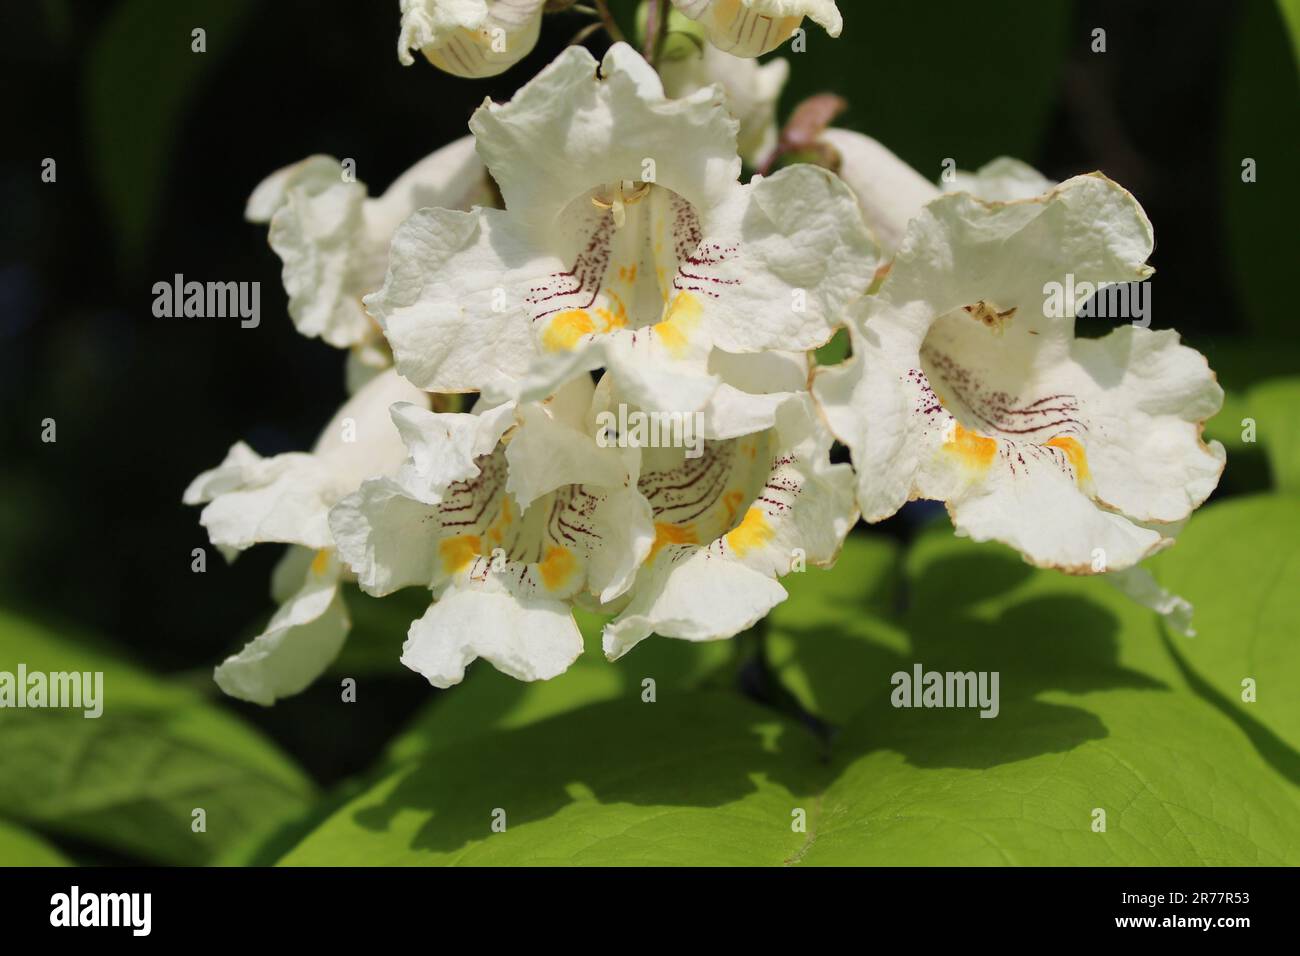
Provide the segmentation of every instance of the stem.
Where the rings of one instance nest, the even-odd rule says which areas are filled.
[[[607,0],[594,0],[596,9],[607,32],[613,42],[625,42],[625,38],[608,6]]]
[[[657,68],[667,34],[670,17],[670,12],[668,8],[668,0],[656,0],[654,7],[650,11],[648,17],[645,55],[651,66]]]

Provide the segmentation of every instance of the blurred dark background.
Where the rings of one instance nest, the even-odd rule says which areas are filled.
[[[485,96],[505,100],[588,22],[574,13],[549,17],[535,52],[503,76],[474,83],[397,61],[398,3],[348,0],[23,0],[0,13],[7,126],[0,183],[0,605],[115,639],[145,666],[206,686],[211,667],[269,615],[268,576],[279,549],[259,546],[228,567],[213,552],[206,575],[191,573],[191,549],[207,544],[196,510],[181,506],[180,494],[194,474],[219,462],[232,442],[245,437],[262,455],[307,448],[343,398],[343,353],[297,335],[284,310],[279,261],[266,245],[265,229],[241,218],[247,194],[270,171],[318,151],[352,159],[374,195],[420,157],[466,132],[467,118]],[[1296,270],[1297,195],[1293,175],[1300,153],[1295,50],[1273,0],[1206,2],[1015,0],[910,4],[840,0],[847,27],[837,42],[810,24],[808,53],[793,56],[785,109],[812,93],[834,88],[852,103],[840,123],[875,136],[933,179],[947,156],[968,170],[1004,153],[1029,161],[1054,178],[1099,168],[1135,192],[1156,226],[1153,327],[1175,327],[1208,356],[1230,391],[1299,365],[1289,283]],[[334,733],[312,699],[337,695],[336,681],[268,711],[231,703],[272,733],[322,780],[334,779],[365,766],[393,725],[429,694],[423,683],[402,672],[385,679],[384,701]],[[152,286],[176,273],[189,279],[262,282],[262,324],[254,331],[233,320],[152,317]],[[1220,495],[1264,485],[1262,467],[1249,450],[1234,452]],[[41,443],[41,420],[57,419],[57,444]],[[191,53],[190,30],[207,30],[207,53]],[[1240,182],[1244,157],[1257,161],[1258,183]],[[57,182],[40,181],[44,158],[57,161]],[[1092,52],[1094,28],[1106,30],[1106,53]],[[906,516],[885,527],[886,534],[910,534]],[[632,3],[613,5],[629,23]],[[395,651],[405,627],[386,637]]]

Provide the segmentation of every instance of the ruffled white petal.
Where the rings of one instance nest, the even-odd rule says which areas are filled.
[[[233,445],[221,465],[196,477],[184,493],[184,503],[194,505],[208,503],[199,517],[213,544],[241,551],[259,542],[284,542],[315,549],[331,546],[327,520],[328,509],[346,489],[317,457],[304,453],[288,453],[264,459],[242,441]]]
[[[299,588],[274,615],[265,631],[215,669],[214,678],[219,687],[229,696],[263,705],[299,693],[323,673],[339,654],[350,627],[350,621],[338,588],[340,568],[330,552],[322,551],[314,558],[301,579]]]
[[[704,325],[714,346],[730,352],[752,352],[769,349],[804,350],[824,344],[839,326],[848,307],[868,290],[876,272],[877,254],[851,191],[832,173],[808,164],[796,164],[733,191],[729,201],[704,223],[706,242],[712,234],[723,254],[687,269],[695,284],[689,288],[703,299]]]
[[[538,352],[523,292],[537,275],[566,269],[558,258],[547,256],[513,230],[511,214],[481,207],[468,213],[431,208],[420,210],[405,221],[393,237],[388,274],[381,289],[364,300],[369,311],[382,326],[393,349],[396,366],[403,376],[420,387],[441,392],[482,391],[500,396],[515,394]]]
[[[850,130],[831,128],[823,131],[822,140],[834,148],[840,161],[837,173],[852,190],[859,203],[863,218],[886,258],[892,257],[903,237],[908,222],[920,212],[924,205],[939,195],[939,190],[923,176],[874,139]]]
[[[1055,186],[1056,182],[1047,178],[1026,163],[1010,157],[999,157],[986,164],[975,172],[957,171],[951,182],[940,182],[944,192],[966,192],[980,199],[991,202],[1006,202],[1033,198],[1045,194]]]
[[[452,587],[410,628],[402,653],[402,663],[424,676],[434,687],[447,688],[460,682],[469,663],[481,657],[506,674],[523,681],[545,680],[563,673],[583,651],[583,639],[565,602],[532,598],[522,600],[505,589]]]
[[[650,180],[701,208],[712,207],[728,193],[742,169],[736,149],[737,124],[723,107],[723,93],[711,86],[683,99],[667,100],[657,73],[627,44],[614,44],[599,65],[584,47],[570,47],[503,105],[486,101],[469,121],[481,155],[497,184],[517,229],[532,232],[536,241],[543,241],[554,233],[557,218],[567,205],[601,184]]]
[[[694,641],[718,640],[733,636],[752,626],[789,595],[777,580],[736,561],[715,559],[701,548],[675,559],[669,553],[657,558],[641,574],[630,602],[617,619],[606,626],[603,635],[603,650],[610,660],[618,659],[651,634]]]
[[[380,287],[385,273],[389,243],[399,222],[421,205],[432,205],[458,209],[489,200],[483,167],[468,136],[431,154],[402,176],[380,199],[368,199],[365,184],[346,174],[341,163],[330,156],[314,156],[273,173],[256,188],[247,205],[246,216],[253,222],[270,222],[269,242],[283,262],[282,278],[289,297],[289,312],[301,334],[319,338],[336,347],[371,346],[378,332],[362,306],[361,296]]]
[[[324,430],[313,453],[287,453],[264,459],[243,442],[235,443],[221,465],[196,477],[182,496],[187,505],[207,504],[200,519],[214,544],[240,551],[260,542],[284,542],[312,549],[329,548],[333,543],[328,526],[328,511],[339,499],[355,489],[365,477],[394,472],[405,458],[405,449],[388,416],[388,405],[399,400],[427,401],[426,397],[391,371],[377,377],[347,402]]]

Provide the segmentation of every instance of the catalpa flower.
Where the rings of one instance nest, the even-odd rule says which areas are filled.
[[[959,534],[1011,544],[1033,563],[1082,574],[1124,569],[1171,542],[1175,527],[1215,488],[1226,457],[1221,444],[1201,442],[1201,424],[1221,407],[1222,392],[1202,356],[1179,344],[1178,334],[1125,325],[1098,339],[1075,338],[1072,301],[1061,318],[1046,306],[1052,284],[1126,282],[1145,279],[1153,240],[1150,224],[1134,197],[1098,173],[1071,179],[1043,195],[1014,202],[988,203],[961,192],[934,199],[912,220],[879,294],[865,298],[851,325],[853,356],[844,366],[823,370],[813,387],[835,433],[849,446],[858,469],[858,501],[867,521],[880,521],[913,497],[944,500]]]
[[[433,65],[446,72],[465,78],[480,78],[500,74],[528,54],[537,42],[545,0],[401,0],[401,28],[398,43],[398,58],[404,66],[415,62],[410,51],[419,50]]]
[[[541,399],[575,376],[604,365],[619,378],[633,405],[686,412],[702,408],[720,380],[706,369],[713,348],[739,353],[812,349],[829,339],[848,305],[866,290],[875,271],[875,253],[850,190],[828,171],[801,164],[742,186],[734,120],[726,112],[721,91],[711,86],[681,100],[666,99],[655,71],[627,44],[615,44],[600,65],[584,48],[570,48],[504,105],[485,103],[470,120],[479,150],[505,201],[505,210],[420,209],[396,231],[385,285],[365,303],[384,328],[401,374],[423,388],[438,392],[480,391],[492,401]]]
[[[383,284],[390,241],[400,221],[425,204],[461,209],[493,201],[489,182],[468,136],[434,152],[403,174],[379,198],[368,198],[366,186],[352,177],[334,157],[318,155],[276,171],[258,186],[247,203],[246,218],[254,222],[270,222],[269,243],[283,261],[283,282],[289,297],[288,310],[299,332],[309,337],[318,337],[335,347],[352,349],[349,376],[354,378],[363,368],[372,371],[391,365],[391,357],[375,322],[365,313],[362,296]]]
[[[842,18],[834,0],[672,0],[674,6],[686,16],[702,25],[710,42],[725,52],[742,57],[756,57],[773,50],[792,35],[806,16],[823,26],[831,37],[838,37],[842,29]]]
[[[405,449],[387,414],[393,402],[427,403],[429,398],[390,370],[373,378],[337,412],[311,453],[287,453],[264,459],[242,442],[236,443],[220,466],[198,476],[183,494],[186,505],[206,504],[200,519],[211,540],[229,559],[256,543],[271,542],[291,545],[273,574],[272,596],[281,606],[262,633],[215,669],[215,681],[227,695],[265,705],[302,691],[337,657],[351,624],[338,589],[342,575],[328,524],[329,509],[368,477],[396,471],[405,459]]]
[[[807,360],[800,356],[715,356],[725,382],[704,414],[706,438],[700,456],[690,457],[675,447],[643,449],[637,488],[653,515],[655,540],[628,593],[606,609],[619,612],[604,628],[603,647],[608,658],[616,660],[652,633],[696,642],[728,638],[755,624],[788,595],[777,579],[809,565],[830,567],[856,518],[851,467],[830,464],[831,438],[805,389]],[[787,391],[771,391],[793,372]]]
[[[391,414],[409,449],[408,461],[396,476],[369,480],[333,510],[330,521],[340,552],[367,594],[384,595],[406,586],[430,587],[436,599],[424,616],[411,626],[401,661],[440,688],[459,683],[468,664],[481,656],[504,673],[522,680],[547,679],[564,671],[582,651],[583,643],[570,607],[582,593],[598,601],[613,600],[628,587],[654,539],[650,508],[635,490],[635,453],[597,446],[588,415],[592,390],[590,378],[583,375],[544,403],[487,405],[481,401],[472,414],[438,414],[408,403],[395,405]]]
[[[929,202],[944,192],[964,192],[983,200],[1002,202],[1036,197],[1049,191],[1057,184],[1021,161],[1008,157],[997,158],[974,172],[954,170],[951,180],[944,179],[937,187],[877,140],[855,131],[831,127],[822,132],[820,140],[833,148],[837,164],[836,171],[857,196],[864,220],[886,258],[892,257],[903,237],[907,224]]]

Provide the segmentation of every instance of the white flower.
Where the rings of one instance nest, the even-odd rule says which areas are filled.
[[[1047,192],[1057,184],[1018,159],[999,157],[973,173],[954,169],[951,180],[941,179],[939,188],[877,141],[858,132],[831,127],[822,133],[821,140],[834,148],[839,161],[837,173],[853,191],[859,202],[864,219],[886,258],[893,255],[902,239],[908,223],[929,202],[944,192],[964,192],[987,201],[1007,201],[1032,198]]]
[[[213,543],[229,558],[256,543],[277,542],[292,545],[272,576],[272,595],[282,605],[262,634],[216,669],[215,680],[231,696],[265,705],[299,692],[319,676],[336,656],[351,625],[338,589],[341,574],[328,525],[329,508],[368,477],[397,471],[406,452],[387,414],[393,402],[427,402],[427,397],[390,370],[375,377],[344,405],[325,429],[312,453],[287,453],[264,459],[242,442],[234,445],[221,465],[198,476],[184,492],[185,504],[206,504],[200,519]]]
[[[939,190],[918,172],[877,141],[858,132],[836,128],[827,128],[820,139],[834,148],[839,160],[837,173],[851,189],[858,200],[864,221],[880,248],[882,256],[887,259],[892,257],[902,239],[908,222],[917,215],[926,204],[940,194]]]
[[[770,357],[744,356],[730,368],[718,369],[738,385],[724,385],[706,416],[707,426],[702,455],[688,458],[677,448],[643,450],[638,489],[654,515],[654,543],[629,592],[610,609],[619,613],[604,629],[603,648],[612,661],[652,634],[694,641],[726,639],[755,624],[788,595],[777,579],[790,572],[832,565],[857,516],[851,468],[829,463],[830,437],[806,390],[750,395],[744,391],[739,374],[779,383],[781,372]],[[802,390],[803,377],[788,384]],[[762,430],[740,432],[757,424]]]
[[[1056,182],[1044,176],[1028,164],[1010,157],[1000,157],[989,162],[973,173],[960,170],[955,171],[951,182],[941,180],[940,186],[944,192],[965,192],[988,202],[1005,202],[1032,198],[1043,195],[1056,186]]]
[[[697,457],[680,447],[624,447],[599,440],[601,415],[622,398],[608,375],[594,391],[588,377],[575,378],[545,403],[484,405],[467,415],[441,415],[399,404],[392,412],[411,453],[398,475],[366,482],[332,511],[330,521],[343,560],[355,571],[362,590],[379,596],[413,584],[430,588],[436,598],[426,614],[411,626],[402,661],[441,688],[460,682],[466,666],[479,656],[519,680],[547,679],[565,670],[583,649],[570,609],[577,604],[619,615],[606,628],[604,646],[613,659],[653,632],[693,640],[726,638],[751,625],[787,595],[775,578],[805,566],[830,564],[856,517],[849,466],[829,464],[830,439],[806,391],[773,391],[803,388],[808,370],[803,355],[730,356],[718,353],[713,368],[725,382],[707,413]]]
[[[842,29],[842,18],[834,0],[672,0],[674,6],[686,16],[701,23],[711,43],[727,53],[743,57],[755,57],[775,49],[798,29],[804,16],[808,16],[825,28],[830,37],[838,37]]]
[[[401,28],[398,43],[398,58],[403,65],[414,63],[410,50],[419,50],[435,67],[461,77],[478,78],[500,74],[524,57],[536,45],[545,0],[401,0]]]
[[[365,184],[346,174],[340,161],[320,154],[276,171],[258,186],[247,203],[246,216],[252,222],[270,222],[269,242],[283,262],[283,281],[289,296],[289,312],[299,331],[309,337],[319,337],[334,347],[351,348],[356,362],[373,370],[392,364],[380,332],[365,311],[360,298],[381,286],[387,265],[389,243],[400,222],[420,207],[428,205],[462,209],[492,201],[488,184],[471,137],[465,137],[431,154],[401,175],[380,198],[368,198]]]
[[[986,203],[962,192],[934,199],[911,222],[879,294],[865,298],[852,326],[853,356],[846,364],[819,373],[813,387],[834,432],[851,448],[858,476],[858,503],[868,521],[882,520],[913,497],[944,500],[959,534],[1011,544],[1033,563],[1083,574],[1125,569],[1171,541],[1173,530],[1215,488],[1224,463],[1223,446],[1201,442],[1201,424],[1221,407],[1222,392],[1202,356],[1179,344],[1177,333],[1124,325],[1100,339],[1075,338],[1073,301],[1061,317],[1051,317],[1049,283],[1128,282],[1143,279],[1153,241],[1150,224],[1134,197],[1098,173],[1071,179],[1044,195],[1014,202]]]
[[[701,52],[692,47],[685,56],[662,63],[660,70],[667,95],[673,98],[685,97],[708,85],[716,83],[723,88],[726,108],[739,123],[738,152],[751,167],[757,167],[777,143],[776,106],[789,74],[789,63],[780,57],[762,65],[756,59],[736,57],[710,45],[706,45]]]
[[[627,44],[615,44],[599,66],[584,48],[570,48],[504,105],[485,103],[470,120],[480,153],[501,190],[506,210],[421,210],[405,222],[394,238],[385,286],[365,303],[384,328],[400,371],[418,386],[441,392],[480,390],[493,401],[538,399],[578,373],[604,365],[618,376],[632,403],[644,408],[689,411],[703,407],[720,380],[706,370],[711,349],[750,353],[771,349],[806,350],[828,341],[848,305],[866,290],[875,271],[875,253],[851,192],[832,174],[804,164],[742,186],[737,180],[736,122],[726,114],[719,89],[711,86],[681,100],[666,100],[656,73]]]
[[[353,569],[363,590],[379,596],[407,586],[428,586],[437,598],[424,616],[412,624],[401,660],[440,688],[459,683],[468,664],[479,657],[520,680],[546,679],[563,672],[582,650],[582,639],[571,613],[572,602],[584,593],[596,600],[612,600],[626,589],[654,540],[649,506],[635,491],[635,457],[617,448],[599,448],[588,412],[593,385],[586,376],[574,380],[547,403],[480,405],[473,414],[438,414],[410,405],[396,405],[391,413],[409,448],[408,462],[395,477],[369,480],[333,510],[330,521],[342,557]]]

